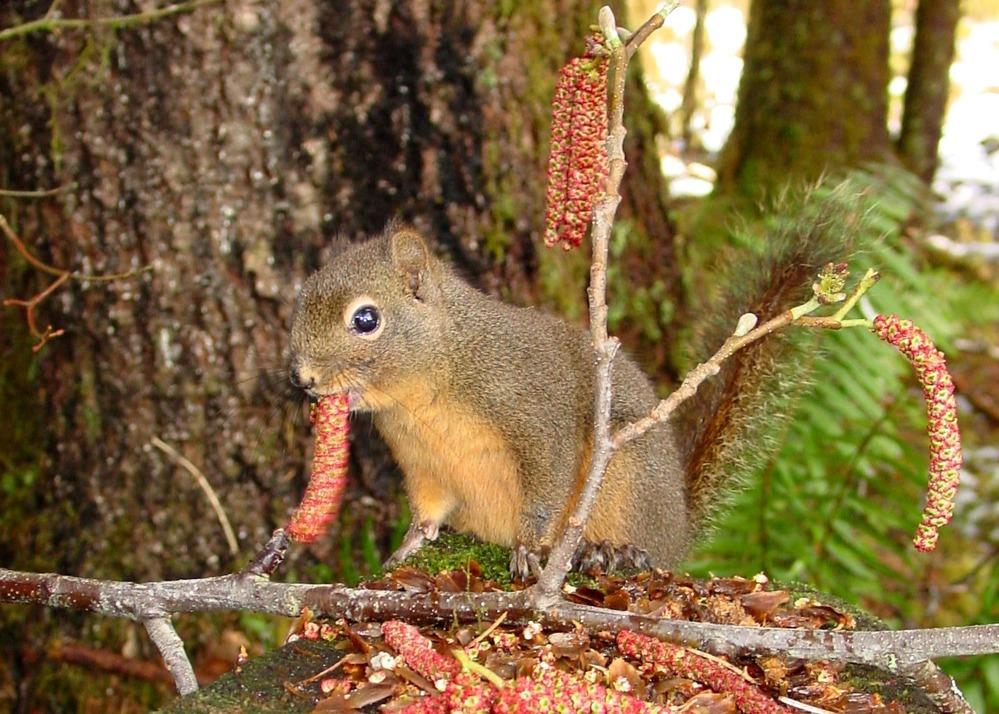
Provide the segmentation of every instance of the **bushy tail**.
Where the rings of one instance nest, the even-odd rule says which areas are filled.
[[[690,507],[695,523],[703,522],[733,492],[737,483],[747,478],[770,457],[792,414],[795,398],[806,383],[817,336],[802,328],[791,327],[773,334],[736,353],[725,362],[719,375],[705,382],[681,415],[685,427],[681,433],[696,435],[687,441],[686,470]],[[719,284],[727,286],[696,330],[691,342],[693,365],[710,357],[732,333],[740,315],[751,311],[763,322],[810,298],[812,283],[823,264],[847,261],[864,220],[865,204],[854,183],[846,182],[834,185],[821,184],[796,195],[784,195],[768,213],[772,217],[754,231],[757,244],[762,245],[761,255],[732,261]]]

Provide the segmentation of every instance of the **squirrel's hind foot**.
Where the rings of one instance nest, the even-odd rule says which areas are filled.
[[[439,533],[439,524],[429,520],[417,522],[412,521],[400,545],[385,562],[383,567],[387,570],[398,566],[423,546],[425,542],[437,540]]]
[[[642,570],[650,568],[652,564],[649,554],[644,550],[632,544],[626,544],[616,545],[606,540],[599,542],[594,542],[584,538],[576,552],[573,561],[573,570],[586,573],[606,573],[622,570]]]
[[[538,577],[542,568],[542,561],[547,559],[549,548],[545,546],[535,550],[522,543],[517,543],[511,548],[510,563],[510,573],[513,580],[525,581],[530,577]]]
[[[651,558],[646,551],[632,544],[615,545],[607,540],[596,542],[583,538],[572,560],[571,569],[578,572],[592,574],[602,574],[624,570],[644,570],[652,567]],[[510,564],[510,572],[513,579],[522,581],[540,574],[542,563],[547,561],[549,549],[546,545],[534,551],[524,544],[518,543],[511,549]]]

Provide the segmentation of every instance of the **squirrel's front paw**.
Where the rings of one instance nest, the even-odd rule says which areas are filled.
[[[429,520],[417,522],[412,521],[399,547],[386,561],[384,565],[386,569],[396,567],[418,550],[427,541],[435,541],[439,535],[439,524]]]
[[[651,560],[647,552],[637,546],[629,544],[616,545],[605,540],[598,543],[584,538],[576,552],[573,562],[573,569],[579,572],[592,572],[607,573],[618,570],[643,570],[651,567]]]
[[[523,543],[516,543],[511,550],[510,562],[509,566],[512,579],[522,581],[532,576],[537,577],[541,571],[542,558],[547,559],[549,548],[544,546],[537,550],[533,550]]]

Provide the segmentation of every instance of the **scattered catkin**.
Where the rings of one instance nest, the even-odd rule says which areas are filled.
[[[625,656],[641,660],[647,664],[662,668],[675,675],[695,680],[717,692],[731,694],[737,707],[742,714],[783,714],[792,711],[769,696],[759,687],[747,681],[743,677],[711,660],[691,652],[682,647],[663,642],[654,638],[628,631],[620,631],[617,636],[617,647]]]
[[[657,714],[668,710],[644,701],[628,694],[617,692],[600,684],[589,682],[582,677],[553,669],[538,669],[533,677],[521,677],[500,690],[493,711],[499,714],[532,714],[538,712],[599,712],[621,714]]]
[[[929,482],[926,503],[913,543],[919,551],[933,551],[938,540],[939,528],[949,523],[953,515],[954,499],[959,483],[961,467],[963,461],[960,435],[957,418],[953,381],[947,369],[945,358],[926,334],[909,320],[902,320],[895,314],[875,316],[873,330],[880,339],[892,345],[904,355],[913,366],[922,387],[928,415],[927,430],[930,448]]]
[[[578,247],[585,236],[595,203],[603,193],[603,184],[609,171],[606,147],[607,119],[607,77],[608,63],[606,58],[590,56],[584,57],[575,58],[561,69],[552,102],[552,119],[550,149],[547,177],[547,202],[544,238],[549,247],[559,244],[566,249]]]
[[[349,448],[349,404],[346,392],[322,397],[312,406],[311,417],[314,434],[314,452],[311,475],[304,497],[292,517],[286,532],[297,542],[312,543],[325,534],[330,524],[338,514],[346,485]]]
[[[430,640],[414,626],[400,621],[389,621],[382,624],[384,642],[399,653],[410,668],[435,682],[442,690],[440,694],[422,697],[401,709],[406,714],[435,714],[442,712],[515,714],[541,712],[618,712],[622,714],[656,714],[667,710],[627,694],[620,693],[576,675],[549,668],[537,668],[533,676],[519,678],[498,689],[462,669],[458,660],[435,651]]]
[[[435,650],[430,639],[421,634],[417,627],[401,621],[391,620],[383,623],[382,630],[385,643],[401,655],[410,668],[425,677],[434,681],[444,678],[450,679],[461,671],[461,665],[455,658],[440,653]]]

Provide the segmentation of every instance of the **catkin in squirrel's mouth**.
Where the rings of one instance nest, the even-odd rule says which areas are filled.
[[[321,396],[312,407],[311,414],[315,444],[310,479],[305,493],[299,506],[294,513],[287,529],[291,538],[299,542],[313,543],[325,534],[338,515],[346,486],[349,451],[349,415],[348,398],[345,392]]]

